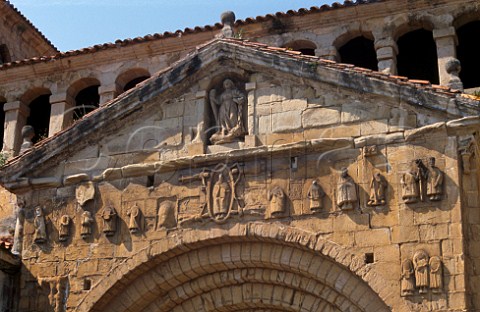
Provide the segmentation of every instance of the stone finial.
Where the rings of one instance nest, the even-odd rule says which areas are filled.
[[[234,32],[233,28],[236,18],[234,12],[230,11],[227,11],[221,14],[221,21],[223,25],[222,33],[221,37],[226,38],[233,38],[234,36]]]
[[[459,60],[455,58],[450,58],[445,64],[445,69],[448,74],[448,81],[447,86],[453,89],[459,90],[463,91],[463,84],[459,76],[461,69],[461,64]]]
[[[29,125],[25,125],[22,129],[21,132],[23,141],[21,146],[20,153],[22,153],[26,151],[32,147],[34,145],[33,144],[32,140],[35,135],[35,131],[33,127]]]

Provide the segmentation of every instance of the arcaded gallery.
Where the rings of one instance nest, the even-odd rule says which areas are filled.
[[[0,0],[0,121],[4,123],[0,175],[0,311],[14,312],[109,312],[275,312],[480,311],[480,116],[480,3],[476,0],[360,0],[292,10],[241,20],[231,11],[223,13],[213,25],[155,34],[64,52],[58,50],[11,2]]]

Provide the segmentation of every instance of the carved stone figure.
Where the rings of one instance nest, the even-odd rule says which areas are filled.
[[[16,224],[15,228],[14,237],[14,241],[11,253],[15,255],[19,255],[22,253],[23,239],[24,231],[23,231],[25,216],[25,212],[24,210],[25,206],[25,202],[22,198],[17,198],[16,208],[17,214]]]
[[[367,205],[372,206],[376,206],[385,205],[386,201],[386,194],[387,182],[383,176],[378,172],[376,172],[373,177],[370,184],[370,196]]]
[[[348,173],[348,168],[341,168],[341,174],[338,181],[337,188],[337,205],[343,210],[353,209],[356,201],[357,201],[357,194],[356,187],[355,183],[351,177]]]
[[[325,195],[325,194],[322,189],[319,185],[317,180],[314,180],[307,194],[307,196],[310,201],[310,210],[315,213],[315,212],[319,212],[323,209],[323,205],[322,200]]]
[[[449,59],[445,64],[445,69],[448,74],[448,79],[447,86],[453,89],[459,90],[463,91],[464,89],[463,84],[459,76],[461,71],[461,63],[458,59],[454,58],[449,58]]]
[[[213,195],[213,213],[215,218],[222,218],[226,216],[228,212],[228,201],[229,197],[230,189],[227,183],[223,181],[223,174],[220,174],[216,183],[214,183],[212,197]]]
[[[95,194],[95,187],[93,183],[91,182],[87,182],[87,183],[79,185],[76,189],[76,198],[79,205],[83,207],[88,201],[93,199]]]
[[[430,289],[435,293],[441,293],[443,288],[442,269],[442,263],[441,259],[437,256],[432,256],[434,257],[431,257],[429,262],[430,272]]]
[[[409,296],[414,294],[415,288],[414,269],[413,264],[411,260],[408,259],[403,261],[402,265],[401,286],[401,295],[404,296]]]
[[[160,204],[158,212],[158,228],[170,229],[176,227],[177,223],[175,215],[176,209],[175,203],[171,201],[165,201]]]
[[[22,129],[21,132],[23,141],[20,150],[20,154],[24,153],[26,151],[32,147],[33,145],[32,139],[35,137],[35,131],[33,127],[29,125],[25,125]]]
[[[127,213],[127,214],[129,217],[129,227],[128,225],[129,230],[132,234],[137,233],[140,229],[139,220],[138,220],[140,216],[140,208],[139,208],[136,203],[133,207],[131,207]]]
[[[117,214],[115,210],[115,208],[110,205],[107,205],[104,209],[101,215],[103,219],[103,232],[104,232],[106,236],[112,236],[115,234],[116,228],[116,220]]]
[[[230,11],[228,11],[221,14],[221,20],[223,25],[222,32],[220,37],[225,38],[233,38],[234,36],[234,31],[233,27],[236,19],[234,12]]]
[[[429,161],[429,165],[425,173],[425,177],[427,186],[427,190],[426,190],[428,198],[432,201],[437,201],[441,200],[443,192],[443,172],[439,168],[435,166],[435,158],[430,156]]]
[[[63,242],[67,240],[69,236],[69,231],[70,227],[71,219],[68,215],[64,215],[60,218],[59,227],[59,241]]]
[[[286,209],[285,204],[285,194],[281,187],[277,186],[274,186],[270,191],[268,197],[269,197],[270,205],[270,212],[272,216],[276,216],[280,215],[284,213]]]
[[[94,220],[90,212],[88,211],[84,211],[81,218],[81,235],[83,239],[85,239],[91,236],[92,232],[92,226],[94,222]]]
[[[35,209],[34,225],[35,229],[34,238],[34,242],[38,244],[42,244],[46,242],[47,241],[46,224],[44,214],[42,207],[38,206]]]
[[[209,140],[214,144],[228,143],[234,141],[246,133],[243,124],[243,105],[244,107],[246,97],[241,91],[236,88],[232,80],[226,78],[223,83],[223,91],[219,97],[217,97],[215,88],[210,91],[210,102],[218,130]]]
[[[402,198],[405,203],[414,203],[418,201],[419,195],[419,190],[418,186],[419,178],[418,174],[412,170],[410,170],[403,174],[403,175],[401,179],[402,193]]]
[[[427,293],[429,285],[429,273],[428,271],[429,257],[426,251],[420,250],[414,254],[413,261],[415,272],[415,276],[416,286],[421,294]]]

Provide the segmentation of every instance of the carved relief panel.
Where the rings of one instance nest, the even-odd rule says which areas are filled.
[[[245,116],[245,108],[247,104],[247,98],[245,92],[238,87],[239,83],[234,82],[232,79],[224,79],[222,83],[216,86],[209,91],[209,102],[215,121],[214,125],[216,130],[210,137],[210,141],[213,145],[228,143],[241,140],[246,133]]]
[[[418,294],[428,294],[429,290],[433,293],[441,293],[443,290],[443,266],[441,258],[438,256],[434,256],[430,257],[426,250],[421,249],[414,252],[412,259],[407,259],[402,262],[401,289],[401,296],[414,296],[418,291]]]
[[[421,159],[414,160],[415,166],[413,166],[405,173],[403,175],[401,179],[402,194],[402,198],[405,203],[410,204],[420,201],[441,201],[444,193],[444,174],[436,165],[436,159],[433,157],[429,157],[427,167]]]

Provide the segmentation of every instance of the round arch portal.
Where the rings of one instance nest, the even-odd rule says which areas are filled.
[[[389,311],[387,302],[393,290],[361,261],[356,260],[340,246],[309,233],[283,225],[252,223],[239,225],[232,228],[218,228],[207,230],[189,230],[173,233],[142,250],[116,267],[91,289],[78,306],[77,311],[286,311]]]

